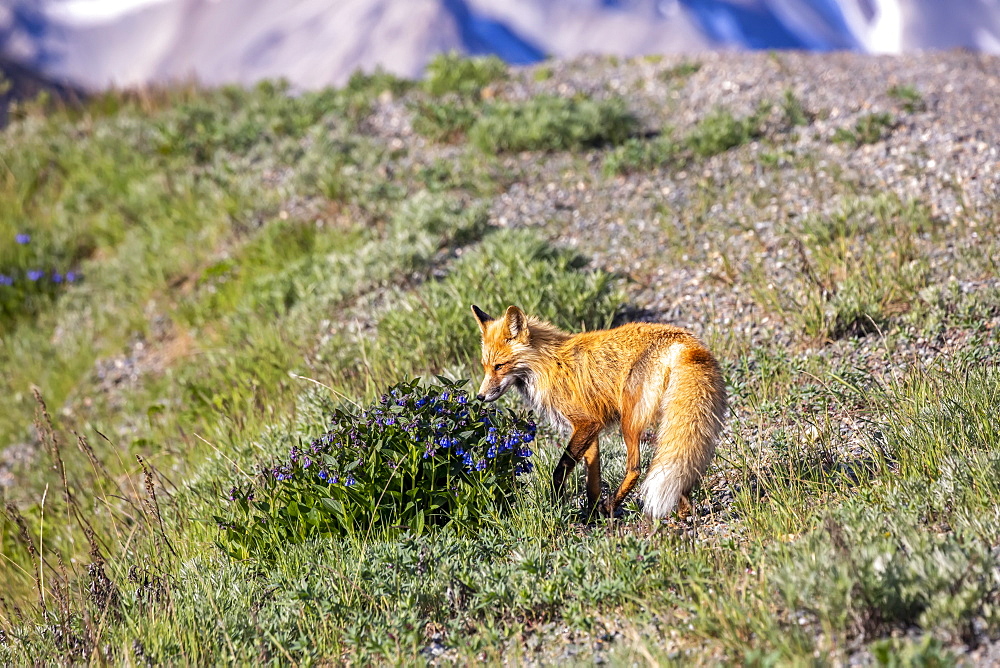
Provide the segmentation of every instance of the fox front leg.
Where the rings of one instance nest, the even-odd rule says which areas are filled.
[[[590,449],[593,448],[594,456],[597,456],[597,440],[601,427],[598,423],[590,422],[573,424],[573,431],[565,451],[553,472],[553,491],[557,497],[561,497],[563,493],[567,476]],[[588,500],[592,505],[597,503],[597,498],[591,498],[595,489],[598,497],[600,489],[599,464],[593,466],[588,456]],[[591,480],[591,475],[596,470],[597,480]]]

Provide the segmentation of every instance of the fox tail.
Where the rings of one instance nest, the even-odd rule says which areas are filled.
[[[658,426],[652,461],[641,488],[644,512],[652,518],[664,518],[675,508],[681,498],[686,496],[703,475],[713,455],[722,429],[727,403],[724,383],[717,363],[708,351],[702,348],[689,348],[681,352],[676,363],[671,365],[666,389],[661,398],[660,410],[661,418]]]

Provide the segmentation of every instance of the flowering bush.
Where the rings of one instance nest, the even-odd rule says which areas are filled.
[[[406,530],[419,534],[429,525],[455,524],[472,527],[497,509],[509,505],[520,475],[532,471],[531,450],[537,427],[529,416],[469,399],[460,382],[439,378],[440,384],[422,388],[416,381],[395,385],[371,407],[355,411],[338,410],[331,416],[329,431],[308,444],[292,447],[287,459],[262,470],[252,485],[230,489],[231,519],[215,518],[223,530],[222,547],[237,558],[258,555],[281,543],[325,535],[364,534],[376,530]]]

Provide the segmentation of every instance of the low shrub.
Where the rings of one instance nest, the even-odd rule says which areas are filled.
[[[477,112],[474,106],[462,101],[428,101],[416,103],[413,108],[414,113],[413,130],[425,138],[438,142],[453,143],[463,140],[475,121]]]
[[[513,152],[534,150],[545,151],[567,150],[620,144],[636,132],[638,122],[621,98],[598,101],[587,98],[565,98],[548,95],[541,95],[524,102],[497,102],[487,107],[469,130],[469,139],[486,153]]]
[[[263,469],[251,486],[231,489],[232,517],[215,519],[224,530],[219,545],[234,557],[267,556],[283,545],[315,537],[405,531],[420,534],[430,525],[474,526],[510,505],[518,485],[518,476],[532,470],[530,443],[535,439],[536,424],[525,414],[470,400],[461,382],[439,378],[440,384],[421,387],[416,380],[392,386],[375,404],[361,410],[335,410],[328,431],[305,446],[293,446],[286,460]]]
[[[570,251],[552,246],[529,230],[500,230],[485,237],[481,244],[463,253],[442,279],[424,283],[419,292],[406,296],[379,321],[376,340],[364,356],[375,377],[403,377],[447,368],[458,361],[471,362],[479,356],[479,333],[469,308],[474,302],[491,313],[501,313],[509,304],[517,304],[529,313],[551,321],[558,326],[571,330],[596,329],[608,326],[622,300],[618,285],[610,274],[602,271],[586,271],[584,259]],[[465,368],[472,374],[482,370],[476,364]],[[546,286],[544,292],[536,288]]]
[[[890,87],[887,91],[888,96],[899,101],[902,105],[904,110],[910,113],[914,113],[926,111],[927,105],[919,91],[912,85],[895,85]]]
[[[744,144],[762,135],[762,125],[764,119],[770,111],[770,105],[765,103],[752,115],[739,119],[726,109],[718,109],[705,116],[692,130],[685,139],[685,144],[698,157],[707,158]]]
[[[862,115],[852,129],[838,128],[833,137],[834,142],[852,144],[856,147],[866,144],[873,144],[885,138],[896,122],[892,115],[885,112]]]
[[[675,160],[679,163],[683,163],[683,157],[679,155],[681,147],[668,131],[663,134],[653,139],[631,138],[624,143],[608,153],[602,165],[602,170],[606,176],[620,175],[651,170],[667,164]]]
[[[506,78],[507,66],[498,56],[492,56],[477,58],[466,58],[456,52],[449,52],[435,57],[428,65],[423,87],[430,95],[439,96],[449,93],[454,93],[464,96],[479,97],[483,88],[492,83]]]

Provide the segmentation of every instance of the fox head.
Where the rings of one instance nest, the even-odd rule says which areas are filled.
[[[502,318],[495,319],[484,312],[477,305],[472,305],[472,310],[479,326],[482,337],[482,363],[485,375],[477,396],[479,400],[492,402],[499,398],[527,371],[519,365],[520,353],[524,351],[528,344],[529,332],[527,316],[517,306],[509,306]]]

